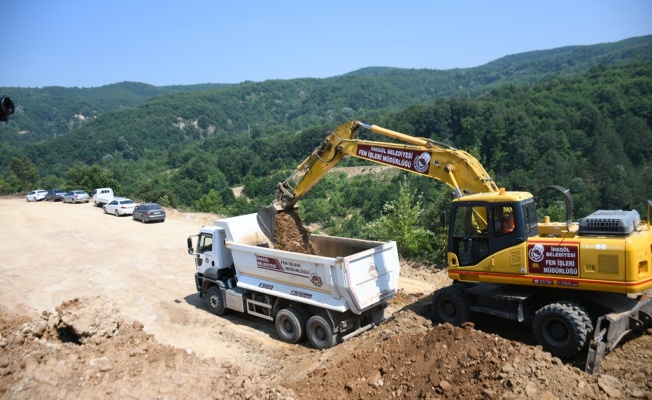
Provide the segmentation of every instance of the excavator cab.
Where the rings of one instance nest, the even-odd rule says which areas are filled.
[[[498,194],[494,193],[473,195],[454,200],[451,213],[449,244],[449,265],[456,267],[469,267],[477,265],[495,253],[526,241],[528,237],[538,234],[536,214],[536,204],[532,196],[523,192],[506,192]]]

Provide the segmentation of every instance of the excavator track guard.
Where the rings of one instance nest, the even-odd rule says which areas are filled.
[[[638,331],[642,331],[648,326],[652,326],[652,299],[648,295],[644,295],[639,298],[638,304],[630,310],[624,312],[608,314],[600,317],[596,324],[593,338],[589,345],[588,355],[585,368],[585,372],[592,374],[597,374],[602,360],[608,352],[612,351],[625,336],[632,332]]]

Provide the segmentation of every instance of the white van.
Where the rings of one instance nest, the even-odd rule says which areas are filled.
[[[111,202],[114,198],[114,193],[112,188],[98,188],[93,191],[93,202],[95,206],[100,207]]]

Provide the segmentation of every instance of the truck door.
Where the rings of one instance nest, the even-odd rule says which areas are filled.
[[[210,233],[200,233],[197,244],[196,259],[195,258],[196,267],[198,272],[203,273],[209,268],[213,267],[215,264],[215,256],[213,250],[213,235]]]

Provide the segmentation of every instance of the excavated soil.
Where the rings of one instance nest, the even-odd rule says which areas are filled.
[[[277,212],[274,235],[274,246],[276,249],[306,254],[316,254],[309,239],[310,231],[303,224],[300,215],[294,210],[287,210],[282,212]]]
[[[475,316],[463,327],[431,324],[428,298],[434,290],[450,283],[445,271],[426,264],[402,262],[399,292],[389,304],[394,317],[378,327],[327,350],[314,350],[306,343],[291,345],[279,341],[271,322],[232,313],[219,318],[207,312],[194,287],[192,258],[185,253],[185,238],[199,229],[196,219],[172,211],[164,224],[143,224],[107,215],[91,206],[25,202],[21,200],[0,200],[0,244],[0,399],[111,399],[116,398],[153,399],[375,399],[380,398],[423,399],[652,399],[652,330],[631,338],[606,357],[597,376],[582,372],[583,358],[561,362],[534,344],[528,327],[493,318]]]

